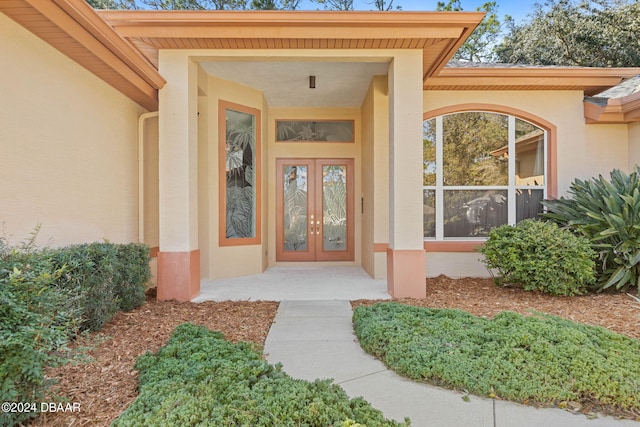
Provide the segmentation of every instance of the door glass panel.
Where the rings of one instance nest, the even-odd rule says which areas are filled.
[[[326,165],[322,167],[323,199],[323,249],[326,251],[342,251],[346,250],[347,231],[347,199],[346,176],[346,166],[342,165]]]
[[[293,166],[284,166],[283,171],[284,177],[284,208],[283,212],[284,232],[284,251],[307,251],[308,247],[307,222],[308,190],[307,182],[308,167],[304,165],[297,165]]]

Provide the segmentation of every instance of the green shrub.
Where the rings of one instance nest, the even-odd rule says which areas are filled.
[[[380,358],[393,370],[412,379],[463,390],[482,396],[497,397],[521,402],[530,401],[545,405],[555,405],[566,400],[613,407],[630,414],[637,414],[640,409],[640,341],[617,334],[603,328],[584,325],[550,315],[540,314],[528,318],[512,312],[502,312],[491,320],[453,309],[428,309],[393,303],[379,303],[369,307],[360,306],[355,309],[353,318],[356,333],[364,350]]]
[[[380,411],[374,409],[361,398],[349,399],[342,389],[328,380],[310,382],[293,379],[283,372],[279,365],[273,366],[264,361],[254,345],[247,343],[234,344],[224,340],[223,335],[192,324],[178,326],[166,346],[154,354],[148,353],[138,358],[136,367],[140,372],[140,395],[126,411],[114,422],[114,426],[240,425],[255,426],[335,426],[364,424],[369,427],[404,425],[391,421],[385,420]]]
[[[556,200],[547,200],[542,202],[549,212],[543,216],[588,238],[592,246],[599,254],[599,259],[597,264],[598,278],[595,290],[600,291],[614,287],[620,290],[626,290],[631,286],[637,286],[640,280],[640,167],[636,168],[629,176],[617,169],[610,173],[611,181],[608,181],[601,176],[584,181],[577,179],[572,183],[569,191],[570,197]]]
[[[36,402],[42,399],[47,384],[44,373],[45,368],[61,361],[54,351],[64,346],[68,340],[74,323],[74,312],[62,309],[66,295],[55,288],[54,281],[62,273],[53,269],[47,258],[35,253],[26,253],[5,250],[0,255],[0,402]],[[37,414],[2,412],[0,416],[0,425],[16,425]],[[8,248],[0,236],[0,242]]]
[[[81,308],[80,329],[98,331],[119,311],[127,311],[139,306],[144,302],[145,285],[150,276],[149,263],[149,250],[147,246],[138,244],[120,245],[108,243],[94,243],[71,246],[51,251],[50,256],[54,268],[64,268],[64,274],[55,282],[59,287],[68,291],[71,295],[67,302],[67,306],[76,306]]]
[[[595,254],[591,249],[588,240],[559,227],[554,223],[535,220],[525,220],[514,226],[505,225],[492,230],[486,243],[479,251],[485,256],[484,263],[490,269],[497,269],[500,276],[495,282],[500,283],[521,284],[525,290],[538,290],[554,295],[570,295],[581,294],[595,279]]]
[[[151,274],[149,266],[150,260],[150,254],[148,246],[140,244],[131,243],[116,245],[117,258],[117,262],[114,269],[114,279],[113,283],[115,295],[119,301],[119,308],[123,311],[129,311],[140,306],[145,302],[146,296],[145,292],[147,283],[151,278]]]
[[[97,330],[118,311],[135,308],[144,302],[145,285],[149,278],[149,248],[140,244],[119,245],[102,243],[57,249],[38,249],[34,243],[39,228],[36,228],[29,239],[13,247],[9,245],[4,237],[0,235],[0,402],[37,402],[42,400],[48,385],[44,373],[46,367],[63,362],[60,351],[81,329]],[[0,413],[0,425],[16,425],[37,414],[33,413]]]

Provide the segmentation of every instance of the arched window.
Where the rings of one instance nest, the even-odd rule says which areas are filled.
[[[424,169],[423,180],[424,215],[424,240],[471,240],[485,238],[492,228],[505,224],[514,224],[524,219],[535,217],[541,212],[541,200],[548,197],[548,132],[535,124],[512,115],[487,111],[466,111],[442,115],[423,121],[423,137]]]

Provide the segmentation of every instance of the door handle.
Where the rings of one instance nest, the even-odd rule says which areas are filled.
[[[320,222],[319,220],[314,222],[314,214],[310,215],[310,223],[309,221],[310,229],[310,233],[313,234],[314,234],[314,224],[315,226],[315,234],[318,235],[320,234]]]

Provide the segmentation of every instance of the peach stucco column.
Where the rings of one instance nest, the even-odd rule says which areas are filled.
[[[159,70],[167,83],[159,92],[159,243],[157,295],[160,300],[172,299],[187,301],[198,295],[200,290],[200,259],[198,244],[197,131],[197,65],[182,51],[160,51],[159,62]]]
[[[422,192],[423,170],[422,124],[423,104],[422,95],[423,89],[422,50],[407,50],[394,56],[389,73],[389,113],[390,117],[389,130],[389,187],[389,247],[387,251],[387,279],[389,293],[394,297],[411,297],[422,298],[426,296],[425,273],[425,255],[423,245],[423,199]]]

